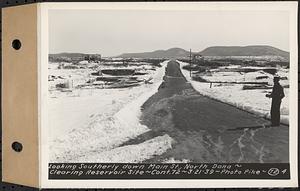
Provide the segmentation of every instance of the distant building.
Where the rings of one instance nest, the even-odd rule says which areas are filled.
[[[194,55],[193,53],[193,60],[196,61],[203,61],[204,59],[204,57],[200,54],[195,53]]]
[[[87,54],[84,58],[84,60],[87,60],[89,62],[96,62],[101,61],[101,54]]]

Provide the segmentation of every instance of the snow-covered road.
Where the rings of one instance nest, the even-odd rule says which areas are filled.
[[[268,121],[262,118],[234,108],[239,107],[245,110],[265,116],[261,109],[265,109],[261,103],[253,104],[254,99],[250,96],[248,104],[245,96],[251,95],[244,95],[245,90],[233,89],[238,87],[217,87],[209,88],[208,84],[192,81],[187,70],[182,70],[182,66],[187,63],[181,63],[181,67],[176,61],[166,61],[161,68],[157,69],[152,75],[154,83],[125,89],[105,89],[79,90],[73,97],[69,95],[49,97],[49,103],[50,162],[126,162],[130,163],[147,162],[268,162],[288,162],[288,127],[264,128]],[[235,97],[242,92],[240,100]],[[232,104],[230,100],[239,100]],[[218,101],[206,97],[212,97]],[[247,104],[251,105],[248,109]]]
[[[151,96],[143,106],[143,111],[141,117],[142,124],[146,125],[150,128],[153,135],[166,133],[175,140],[171,148],[162,154],[148,160],[145,162],[163,162],[167,161],[196,162],[210,163],[215,162],[222,162],[226,163],[230,162],[253,163],[289,162],[288,150],[289,146],[289,126],[269,127],[270,122],[263,118],[238,109],[232,105],[209,98],[200,94],[202,89],[196,91],[182,73],[179,63],[175,61],[169,61],[164,81],[155,95]],[[145,136],[145,140],[141,136],[136,142],[147,140],[150,136]]]

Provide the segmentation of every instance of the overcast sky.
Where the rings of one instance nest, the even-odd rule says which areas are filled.
[[[202,50],[210,46],[235,46],[258,45],[270,45],[288,51],[289,49],[289,17],[288,12],[270,11],[170,11],[130,10],[131,11],[119,10],[49,10],[49,37],[50,53],[70,52],[91,53],[98,53],[104,56],[114,56],[122,53],[152,51],[160,49],[166,49],[178,47],[197,52]]]

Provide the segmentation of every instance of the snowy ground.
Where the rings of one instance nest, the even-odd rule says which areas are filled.
[[[126,66],[119,64],[113,64],[105,63],[107,64],[88,63],[88,65],[85,65],[81,67],[83,68],[73,69],[58,69],[58,68],[61,64],[52,62],[48,64],[49,79],[48,83],[50,92],[52,97],[55,96],[53,93],[56,89],[56,85],[60,83],[67,83],[69,88],[75,88],[79,85],[87,84],[86,83],[87,80],[95,80],[97,76],[91,75],[92,72],[95,72],[104,69],[133,69],[139,72],[143,72],[148,74],[145,75],[137,76],[139,80],[142,80],[147,79],[155,73],[155,71],[156,67],[148,63],[140,62],[136,63]],[[71,63],[65,63],[62,65],[66,66],[71,65]],[[94,69],[88,66],[97,66]],[[111,77],[110,75],[105,75],[105,74],[102,76]],[[96,83],[100,84],[104,82],[99,81]]]
[[[172,138],[167,135],[159,136],[136,145],[129,145],[120,147],[121,144],[143,133],[150,131],[147,127],[139,123],[140,107],[144,102],[156,92],[163,79],[164,74],[167,61],[156,71],[150,74],[153,78],[153,84],[145,84],[135,87],[120,89],[77,89],[70,92],[49,92],[48,107],[50,144],[50,162],[140,162],[150,158],[154,155],[159,155],[171,148]],[[76,74],[76,79],[81,79],[87,76],[90,71],[86,70],[50,70],[52,75],[60,75],[65,77]]]
[[[183,65],[188,65],[188,63],[178,61],[181,66],[182,72],[186,78],[192,85],[194,89],[201,93],[201,94],[223,102],[228,103],[241,109],[245,110],[263,117],[270,118],[271,99],[265,97],[265,95],[273,90],[270,89],[242,90],[243,85],[239,84],[214,83],[210,89],[210,83],[199,82],[191,79],[189,71],[182,69]],[[252,72],[247,73],[229,72],[218,72],[218,69],[214,71],[207,73],[201,76],[204,79],[211,81],[225,82],[226,81],[250,81],[255,82],[259,81],[268,82],[269,85],[273,85],[272,78],[273,80],[273,76],[269,74],[262,71]],[[285,124],[289,124],[289,88],[284,88],[285,97],[282,101],[281,108],[281,122]],[[280,68],[277,74],[281,77],[288,77],[289,72],[288,69],[284,69]],[[280,82],[283,86],[289,84],[288,80],[281,80]],[[266,76],[269,78],[258,80],[256,79],[257,76]],[[234,68],[239,66],[230,66]]]
[[[57,70],[55,64],[51,65],[49,69],[49,74],[55,76],[59,76],[63,79],[57,79],[49,81],[48,112],[49,120],[50,162],[141,162],[162,154],[171,149],[174,141],[168,134],[160,135],[147,140],[141,143],[129,145],[122,145],[126,142],[151,130],[147,127],[140,124],[139,118],[141,114],[140,108],[143,103],[156,93],[163,79],[168,61],[165,61],[162,67],[156,69],[156,71],[150,70],[144,78],[153,77],[153,84],[144,84],[136,87],[116,89],[92,89],[73,88],[89,79],[93,69]],[[264,95],[272,89],[262,90],[242,90],[243,85],[237,84],[232,84],[216,83],[210,88],[210,83],[203,83],[191,80],[189,75],[189,71],[182,69],[183,74],[196,90],[202,94],[230,104],[242,109],[268,118],[271,103],[271,99],[266,98]],[[262,71],[252,72],[245,74],[234,72],[222,72],[223,67],[201,76],[205,79],[211,81],[266,81],[272,86],[272,76]],[[285,92],[286,96],[283,100],[281,108],[281,122],[288,124],[288,97],[289,89],[285,87]],[[72,82],[71,91],[59,91],[52,89],[57,83],[68,80]],[[189,160],[177,160],[171,157],[162,162],[189,162]],[[282,68],[278,74],[283,77],[288,77],[288,70]],[[266,79],[256,80],[256,76],[269,76]],[[288,85],[288,80],[282,80],[281,85]],[[182,67],[188,63],[179,62]],[[234,68],[239,66],[229,66]],[[151,68],[141,68],[142,70]]]

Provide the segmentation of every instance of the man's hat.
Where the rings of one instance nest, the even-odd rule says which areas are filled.
[[[276,75],[274,76],[274,80],[279,81],[280,80],[280,76]]]

